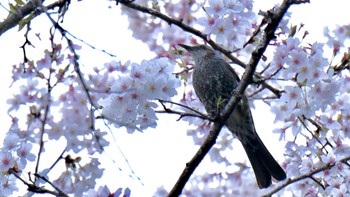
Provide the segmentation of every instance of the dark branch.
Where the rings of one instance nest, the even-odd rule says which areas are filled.
[[[39,0],[32,0],[17,9],[16,9],[15,13],[9,13],[8,17],[1,22],[0,23],[0,36],[7,31],[12,28],[18,25],[20,21],[31,14],[32,14],[32,19],[39,15],[43,13],[43,10],[36,9],[40,6]],[[64,5],[66,5],[69,0],[59,0],[45,7],[49,10],[53,9],[57,7],[61,7]]]
[[[35,174],[35,176],[43,180],[49,184],[57,191],[58,191],[58,195],[55,196],[65,197],[68,197],[68,195],[55,185],[51,182],[45,177],[38,174]]]
[[[214,121],[213,119],[198,111],[189,107],[189,106],[174,102],[170,101],[167,101],[159,99],[158,101],[160,102],[162,106],[164,111],[155,111],[158,113],[167,113],[180,115],[179,120],[184,117],[197,117],[203,119],[209,120],[210,121]],[[165,106],[165,103],[169,103],[180,106],[181,107],[189,110],[193,112],[194,113],[191,113],[179,111],[174,110],[169,108]]]
[[[201,162],[205,156],[210,150],[215,143],[218,136],[222,127],[223,127],[223,123],[222,121],[215,122],[210,132],[204,142],[199,149],[190,162],[186,163],[185,169],[183,171],[175,185],[168,195],[170,197],[176,197],[180,195],[185,185],[188,181],[190,177]]]
[[[16,170],[12,169],[9,169],[9,173],[11,173],[12,174],[24,184],[28,187],[27,190],[31,192],[43,194],[48,193],[46,194],[51,194],[55,196],[62,197],[68,197],[68,195],[66,194],[61,190],[55,186],[45,178],[45,179],[42,180],[46,180],[50,185],[54,186],[54,188],[59,192],[52,191],[47,189],[43,187],[40,187],[34,184],[30,183],[29,183],[25,180],[20,177]],[[41,176],[40,178],[42,178]]]
[[[350,160],[350,156],[348,156],[342,159],[337,162],[331,163],[327,163],[324,165],[309,172],[309,173],[301,175],[301,176],[293,178],[290,178],[285,182],[268,193],[263,196],[265,197],[270,196],[276,193],[287,186],[291,184],[308,178],[313,179],[313,177],[312,176],[318,173],[334,167],[338,162],[346,164],[346,162]],[[318,181],[317,183],[319,183]]]

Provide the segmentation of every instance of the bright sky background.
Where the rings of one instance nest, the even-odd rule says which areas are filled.
[[[107,168],[113,168],[105,175],[110,177],[107,185],[112,189],[129,186],[132,190],[132,196],[152,196],[157,186],[165,184],[167,190],[171,188],[181,173],[186,164],[192,157],[198,148],[192,145],[192,140],[186,137],[187,123],[176,121],[177,117],[173,115],[168,115],[160,118],[158,129],[147,130],[143,133],[138,133],[131,135],[122,130],[114,133],[118,145],[128,160],[134,171],[144,184],[144,187],[139,181],[129,178],[130,172],[113,141],[112,146],[107,152],[117,163],[113,164],[109,158],[104,158],[100,161],[106,164]],[[117,60],[125,61],[140,62],[144,59],[150,59],[154,56],[143,43],[132,38],[132,32],[127,29],[127,20],[125,16],[120,16],[119,8],[116,8],[115,3],[108,1],[85,0],[78,3],[74,1],[64,19],[64,28],[79,38],[98,48],[103,49],[117,56]],[[303,23],[314,41],[322,42],[323,27],[327,26],[331,29],[338,24],[349,24],[350,14],[348,10],[350,6],[349,0],[311,0],[311,4],[296,5],[291,8],[293,24]],[[0,68],[1,78],[0,116],[1,124],[0,129],[3,134],[7,132],[11,121],[7,114],[8,106],[3,105],[12,94],[9,88],[11,81],[11,71],[12,65],[22,61],[22,52],[19,48],[24,42],[23,32],[17,33],[17,27],[0,36],[0,56],[1,64]],[[280,146],[270,146],[276,144],[278,137],[271,134],[274,117],[268,115],[269,108],[264,105],[257,105],[257,110],[253,110],[255,124],[262,139],[276,159],[282,158],[283,150]],[[41,35],[42,43],[34,42],[36,49],[26,48],[34,53],[28,55],[34,59],[42,58],[43,50],[49,46],[41,46],[44,42],[51,24],[44,15],[32,21],[32,34],[42,31]],[[84,50],[78,51],[81,55],[81,64],[87,66],[99,65],[112,60],[108,56],[82,44]],[[264,11],[273,7],[276,1],[256,0],[255,9]],[[7,16],[6,11],[0,7],[0,20]],[[204,171],[203,164],[199,171]],[[246,159],[245,153],[241,158]],[[0,141],[4,137],[0,135]]]

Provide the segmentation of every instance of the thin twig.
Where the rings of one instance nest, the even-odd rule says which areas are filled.
[[[299,116],[297,117],[300,122],[306,130],[310,133],[313,138],[317,140],[318,143],[322,146],[323,146],[323,144],[318,137],[314,135],[314,134],[309,128],[306,124],[304,120],[305,120],[305,117],[304,116],[302,117]]]
[[[34,184],[30,183],[29,183],[20,177],[17,172],[13,169],[9,169],[9,173],[11,173],[13,175],[24,184],[28,187],[27,190],[34,193],[41,194],[46,194],[44,193],[55,195],[53,196],[64,197],[68,197],[68,195],[63,192],[63,191],[59,189],[57,191],[59,192],[52,191],[47,189],[43,187],[40,187]]]
[[[52,170],[55,165],[63,158],[63,154],[66,152],[67,146],[65,148],[61,153],[54,163],[53,163],[49,169],[50,170]]]
[[[49,113],[50,107],[50,102],[47,102],[45,106],[43,117],[43,118],[41,121],[40,133],[39,148],[37,160],[35,168],[35,174],[38,173],[40,161],[44,146],[44,138],[46,121]],[[50,81],[51,77],[51,69],[47,80],[47,93],[46,97],[47,101],[50,101],[51,99],[51,93],[52,89]]]
[[[63,197],[68,197],[68,195],[59,188],[56,186],[45,177],[38,174],[34,174],[35,176],[43,180],[49,184],[58,192],[58,196]]]
[[[211,121],[213,121],[215,120],[202,113],[186,105],[180,104],[182,103],[178,103],[171,101],[167,101],[159,99],[158,100],[162,106],[164,111],[155,111],[158,113],[168,113],[180,115],[179,120],[182,118],[187,116],[192,117],[196,117],[204,119]],[[169,103],[180,106],[181,107],[189,110],[193,112],[195,113],[190,113],[178,111],[171,109],[167,107],[166,107],[164,103]]]
[[[266,21],[264,17],[261,22],[257,28],[255,30],[252,35],[248,40],[243,46],[244,49],[248,44],[249,44],[254,42],[254,38],[260,33],[262,28],[266,23]]]

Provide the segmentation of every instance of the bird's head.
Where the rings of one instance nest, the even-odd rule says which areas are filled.
[[[211,47],[204,45],[200,45],[190,46],[183,44],[179,44],[179,46],[180,46],[187,50],[193,58],[195,62],[197,62],[204,59],[209,58],[210,58],[216,55],[216,53]]]

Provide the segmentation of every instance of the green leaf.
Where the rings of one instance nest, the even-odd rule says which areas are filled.
[[[15,0],[17,6],[18,5],[24,5],[25,3],[21,0]]]
[[[19,27],[18,31],[19,31],[26,25],[30,22],[33,17],[33,13],[28,16],[29,17],[24,18],[20,21],[19,22]]]
[[[289,37],[294,37],[295,33],[296,35],[297,26],[295,25],[293,26],[291,26],[290,30],[291,28],[291,30],[288,36]]]
[[[10,10],[11,13],[16,13],[17,9],[17,7],[11,3],[9,4]]]
[[[217,102],[218,109],[219,108],[221,108],[225,103],[226,105],[227,99],[224,99],[220,97]]]

